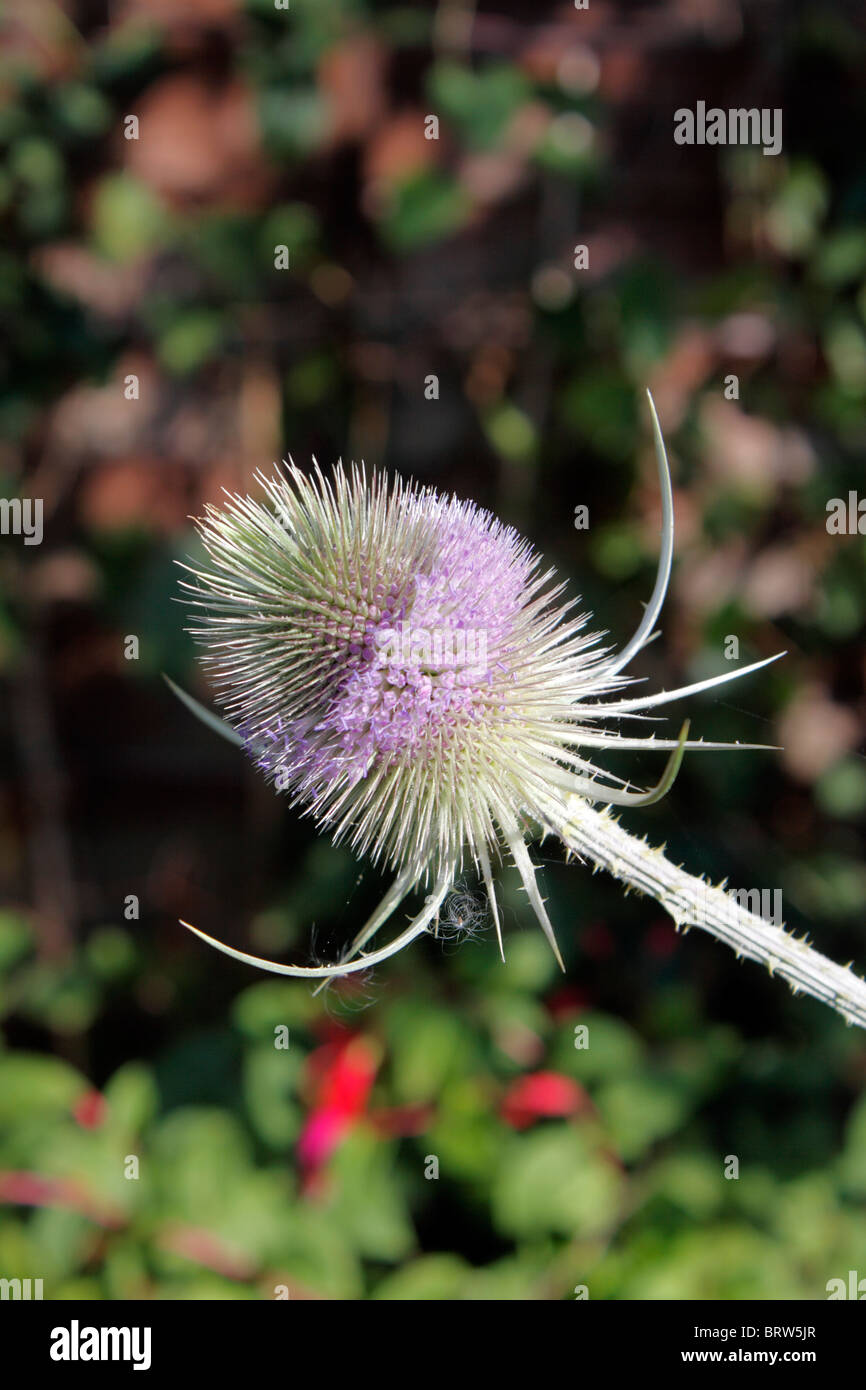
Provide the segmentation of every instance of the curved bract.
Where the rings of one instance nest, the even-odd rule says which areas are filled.
[[[443,873],[421,910],[399,936],[387,946],[371,953],[359,960],[347,960],[339,964],[327,966],[301,967],[272,962],[235,949],[210,936],[191,924],[181,921],[182,925],[214,948],[239,961],[276,974],[309,979],[325,979],[351,974],[376,964],[401,950],[425,932],[438,913],[451,885],[451,873]],[[381,904],[374,917],[380,918],[371,930],[376,930],[393,910],[393,905],[382,915]],[[364,940],[360,940],[356,950],[360,950]]]

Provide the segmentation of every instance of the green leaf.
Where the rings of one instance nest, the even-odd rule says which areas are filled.
[[[502,402],[490,409],[485,415],[483,422],[485,433],[496,451],[505,459],[516,462],[522,462],[535,456],[538,446],[538,436],[534,423],[526,413],[509,402]]]
[[[368,1258],[384,1261],[396,1261],[406,1256],[415,1242],[414,1231],[409,1220],[402,1177],[394,1168],[394,1148],[367,1130],[357,1129],[340,1147],[330,1165],[335,1194],[331,1208],[332,1218],[355,1249]]]
[[[850,756],[836,763],[821,776],[815,786],[815,797],[824,813],[839,818],[857,817],[866,810],[866,766],[857,758]]]
[[[247,987],[237,996],[232,1007],[233,1023],[247,1038],[273,1043],[276,1027],[285,1026],[291,1028],[304,1025],[320,1011],[316,1001],[307,990],[298,987],[297,982],[267,980]],[[290,1047],[295,1046],[290,1030]]]
[[[376,1288],[372,1296],[376,1300],[405,1301],[447,1301],[460,1299],[469,1282],[471,1267],[457,1255],[447,1254],[433,1254],[417,1259],[383,1281]]]
[[[604,1121],[611,1132],[618,1152],[627,1163],[638,1158],[659,1139],[675,1132],[684,1122],[688,1109],[688,1092],[684,1085],[669,1076],[656,1076],[645,1074],[611,1081],[598,1091],[595,1099]]]
[[[129,931],[115,926],[105,926],[92,931],[85,944],[83,953],[88,967],[100,980],[112,981],[130,974],[136,966],[138,955],[133,937]]]
[[[276,246],[285,245],[289,252],[289,265],[292,270],[303,268],[310,260],[319,240],[319,219],[313,208],[306,204],[295,202],[276,207],[268,214],[259,231],[259,252],[263,265],[273,269]]]
[[[25,1118],[32,1118],[39,1113],[60,1115],[69,1113],[76,1102],[88,1088],[88,1082],[65,1063],[47,1056],[17,1052],[0,1056],[0,1123],[14,1124]]]
[[[562,410],[567,424],[591,444],[597,452],[614,460],[630,460],[633,456],[637,435],[637,416],[635,395],[630,383],[615,370],[602,367],[584,371],[566,389],[562,399]]]
[[[713,1159],[702,1153],[680,1153],[654,1165],[648,1177],[648,1183],[653,1195],[664,1199],[672,1206],[683,1212],[693,1221],[701,1221],[716,1215],[724,1200],[729,1182],[724,1178],[722,1161]]]
[[[560,1030],[551,1059],[552,1069],[564,1071],[588,1085],[632,1074],[641,1066],[646,1050],[640,1036],[622,1020],[600,1013],[585,1011],[567,1027]]]
[[[265,144],[277,155],[298,156],[315,150],[328,133],[330,116],[326,101],[313,86],[305,88],[296,82],[292,88],[273,87],[261,92],[258,98],[259,120]]]
[[[158,339],[158,355],[164,366],[175,375],[182,375],[195,371],[216,355],[222,345],[225,329],[224,316],[218,311],[207,309],[195,309],[182,312]]]
[[[80,955],[64,966],[58,962],[38,960],[25,966],[20,979],[20,1011],[60,1033],[72,1035],[85,1031],[90,1025],[97,1013],[100,1001],[98,984],[87,970]]]
[[[502,1128],[491,1112],[489,1090],[483,1075],[448,1082],[439,1095],[435,1121],[424,1142],[424,1152],[438,1156],[442,1170],[452,1179],[466,1181],[485,1193],[489,1189],[490,1173],[496,1166],[502,1138]]]
[[[487,149],[497,146],[507,125],[519,108],[529,97],[531,89],[527,80],[520,70],[508,64],[500,63],[492,64],[479,71],[452,61],[439,61],[431,71],[428,83],[430,94],[435,106],[457,130],[466,143],[473,149]]]
[[[292,1298],[298,1293],[309,1298],[356,1299],[362,1295],[362,1280],[360,1262],[350,1240],[333,1219],[330,1209],[297,1202],[290,1206],[284,1203],[273,1225],[272,1238],[267,1256],[273,1275],[272,1285],[288,1284]]]
[[[451,176],[435,171],[426,171],[411,177],[398,185],[393,191],[392,197],[380,221],[380,228],[384,238],[395,251],[408,252],[431,242],[443,239],[458,229],[466,222],[472,207],[470,197]]]
[[[866,268],[866,232],[860,227],[849,227],[829,235],[819,244],[814,261],[814,273],[824,284],[841,285],[860,277]]]
[[[118,1069],[106,1084],[103,1094],[108,1106],[108,1128],[122,1136],[136,1136],[150,1123],[157,1111],[159,1099],[156,1083],[149,1069],[142,1063],[131,1062]]]
[[[580,1130],[571,1125],[547,1126],[513,1139],[503,1150],[500,1167],[493,1181],[491,1200],[495,1225],[506,1234],[522,1240],[552,1233],[573,1238],[591,1236],[602,1232],[615,1222],[622,1201],[623,1178],[613,1163],[596,1152]]]
[[[386,1017],[394,1090],[398,1101],[422,1104],[438,1095],[448,1077],[463,1071],[470,1052],[474,1053],[472,1034],[452,1011],[419,1002],[414,999],[396,1002],[389,1010]]]
[[[297,1139],[302,1123],[302,1110],[296,1098],[299,1071],[303,1056],[302,1051],[277,1049],[271,1041],[252,1048],[245,1057],[243,1065],[243,1093],[250,1119],[257,1136],[271,1148],[283,1150]]]
[[[10,911],[0,911],[0,974],[9,970],[28,954],[33,944],[33,936],[31,928],[24,918]]]
[[[92,205],[92,232],[98,250],[108,257],[121,262],[132,261],[148,253],[163,240],[169,224],[167,213],[145,184],[126,173],[113,173],[105,176],[99,183]]]
[[[783,1247],[748,1227],[716,1224],[679,1234],[663,1244],[657,1238],[641,1263],[617,1288],[615,1297],[639,1301],[726,1300],[762,1299],[781,1300],[823,1296],[823,1288],[815,1288],[810,1292],[798,1278]],[[597,1275],[592,1282],[599,1287],[599,1296],[604,1296],[602,1278]]]

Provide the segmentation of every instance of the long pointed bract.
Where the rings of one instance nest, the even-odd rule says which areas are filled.
[[[662,538],[658,561],[656,582],[641,623],[630,641],[605,667],[605,674],[610,675],[621,671],[641,649],[651,640],[654,626],[661,612],[666,595],[671,571],[674,543],[674,516],[671,478],[667,455],[655,406],[651,393],[647,390],[647,395],[652,421],[654,441],[662,501]]]
[[[433,892],[428,896],[422,909],[403,932],[388,945],[356,960],[322,966],[306,967],[287,965],[258,957],[229,946],[182,919],[181,924],[207,944],[238,961],[275,974],[308,979],[330,979],[364,970],[391,957],[424,933],[440,908],[449,889],[453,875],[453,865],[448,872],[441,875]]]

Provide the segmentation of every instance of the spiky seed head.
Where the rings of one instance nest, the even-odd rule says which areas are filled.
[[[276,974],[327,980],[383,961],[435,926],[467,845],[485,882],[500,949],[504,947],[488,850],[507,847],[541,928],[563,965],[525,840],[525,821],[534,821],[639,890],[648,887],[643,870],[658,854],[631,840],[628,859],[609,854],[607,840],[623,836],[606,809],[593,821],[598,844],[574,823],[586,801],[645,807],[668,792],[686,750],[755,747],[687,741],[688,720],[676,741],[625,737],[596,726],[599,720],[642,718],[647,710],[744,676],[778,658],[772,657],[673,690],[603,701],[598,698],[630,682],[624,668],[653,638],[671,571],[674,526],[673,495],[662,431],[649,397],[662,501],[662,541],[653,593],[633,637],[612,657],[583,631],[587,617],[575,617],[526,541],[475,505],[422,488],[337,465],[332,482],[294,469],[271,480],[259,475],[266,501],[229,494],[224,509],[209,508],[199,525],[212,568],[193,570],[192,594],[202,622],[193,632],[203,642],[229,722],[220,721],[177,687],[180,698],[209,725],[246,746],[264,772],[322,825],[397,867],[397,878],[337,964],[305,968],[251,956],[185,923],[194,934],[228,956]],[[586,749],[669,749],[668,763],[655,788],[639,793],[586,759]],[[366,951],[369,942],[422,878],[432,887],[418,913],[388,946]],[[643,853],[642,870],[634,868],[634,852]]]
[[[202,619],[192,631],[203,646],[222,708],[262,771],[316,819],[360,852],[421,873],[459,862],[466,846],[475,860],[498,842],[498,826],[512,825],[550,790],[549,773],[574,739],[575,701],[623,682],[598,682],[598,637],[584,635],[585,616],[574,618],[528,543],[484,509],[433,490],[338,465],[328,481],[317,468],[308,476],[293,466],[273,480],[259,476],[265,500],[229,495],[224,508],[209,507],[198,527],[211,563],[189,586]]]

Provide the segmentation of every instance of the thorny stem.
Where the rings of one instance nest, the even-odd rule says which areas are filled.
[[[596,809],[580,796],[567,797],[567,813],[556,830],[566,847],[578,857],[588,859],[631,888],[655,898],[674,921],[677,930],[697,926],[733,948],[738,958],[743,957],[765,964],[771,973],[786,979],[795,994],[804,992],[835,1009],[847,1022],[866,1028],[866,982],[847,968],[835,964],[804,941],[749,911],[719,886],[715,886],[673,864],[662,852],[624,830],[608,809]]]

